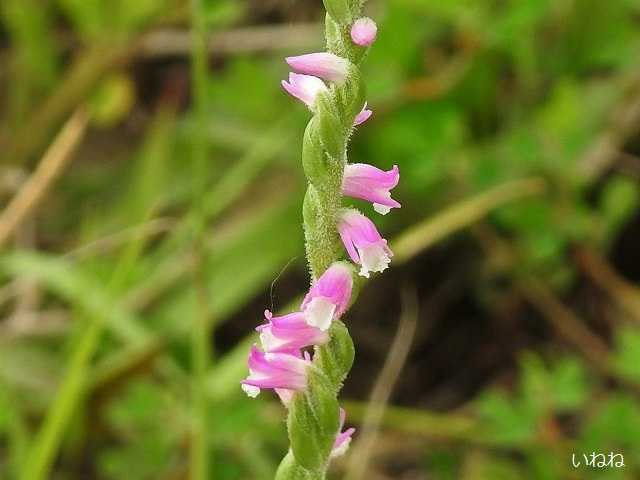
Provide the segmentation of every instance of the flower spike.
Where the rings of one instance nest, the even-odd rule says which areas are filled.
[[[368,278],[371,272],[382,272],[387,268],[393,254],[387,245],[387,241],[381,237],[374,224],[365,216],[353,209],[347,209],[343,211],[338,228],[340,236],[351,259],[361,267],[359,274]]]
[[[371,220],[354,209],[342,209],[343,195],[371,201],[376,211],[384,214],[401,205],[390,196],[399,179],[398,167],[387,172],[366,164],[348,165],[348,143],[355,128],[368,120],[373,113],[365,101],[365,79],[359,67],[368,49],[377,37],[376,23],[362,14],[363,0],[322,0],[326,11],[325,32],[327,51],[285,58],[292,72],[282,86],[288,93],[302,102],[311,110],[313,117],[307,125],[303,138],[302,163],[308,186],[302,210],[306,257],[313,282],[298,311],[277,317],[267,310],[264,324],[258,327],[262,349],[252,347],[249,359],[249,376],[241,382],[245,392],[254,398],[264,388],[273,389],[288,409],[287,429],[291,447],[276,471],[275,480],[307,479],[320,480],[325,479],[332,459],[346,452],[354,433],[354,428],[344,430],[345,412],[338,407],[338,394],[354,361],[355,349],[347,328],[340,319],[352,301],[355,267],[349,262],[340,260],[340,252],[334,248],[334,239],[339,234],[351,259],[359,266],[359,275],[367,277],[373,272],[381,272],[387,268],[393,254]],[[313,345],[314,358],[312,362],[308,351]]]
[[[345,168],[342,186],[342,193],[347,196],[372,202],[375,211],[383,215],[387,214],[392,208],[401,208],[400,203],[391,198],[390,190],[396,187],[399,181],[399,169],[395,164],[392,170],[386,172],[371,165],[358,163],[359,164],[349,164]]]
[[[337,319],[344,313],[348,306],[350,301],[353,284],[351,268],[344,263],[340,262],[336,262],[329,267],[323,274],[313,285],[303,301],[301,307],[308,325],[316,327],[322,331],[328,330],[333,320]]]
[[[355,21],[350,32],[352,41],[357,45],[362,46],[370,46],[375,40],[377,36],[377,25],[371,18],[363,17]]]
[[[278,317],[274,317],[270,311],[266,310],[264,314],[267,321],[267,323],[255,328],[259,332],[262,346],[265,352],[289,352],[293,350],[299,350],[308,346],[325,344],[330,338],[326,332],[308,324],[302,312],[296,312],[286,315]]]
[[[349,60],[330,53],[320,52],[322,53],[314,53],[291,57],[287,57],[286,61],[293,70],[298,73],[308,75],[312,75],[337,84],[342,84],[346,78],[349,68]]]

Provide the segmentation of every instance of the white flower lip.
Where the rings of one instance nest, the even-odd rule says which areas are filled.
[[[391,209],[391,207],[384,205],[379,204],[377,203],[373,203],[373,207],[376,212],[382,215],[385,215],[389,213]]]
[[[348,438],[343,442],[336,448],[333,449],[330,454],[331,458],[337,458],[345,454],[349,448],[351,442],[351,438]]]
[[[241,384],[241,387],[244,392],[251,398],[256,398],[259,394],[261,390],[260,388],[253,386],[254,385]]]
[[[305,310],[305,317],[308,324],[317,328],[325,332],[330,326],[337,306],[324,297],[316,297],[310,301]]]
[[[259,336],[263,349],[267,352],[277,349],[281,344],[281,343],[273,334],[269,328],[262,330]]]
[[[361,263],[360,275],[369,278],[369,272],[382,272],[387,269],[390,262],[390,258],[388,254],[382,246],[378,244],[374,244],[359,248],[359,252]]]

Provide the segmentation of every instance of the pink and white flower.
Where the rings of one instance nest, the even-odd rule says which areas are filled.
[[[267,321],[267,323],[255,328],[259,332],[262,346],[265,352],[289,352],[293,350],[299,350],[308,346],[325,344],[329,339],[328,333],[310,325],[305,319],[305,315],[301,312],[296,312],[278,317],[274,317],[270,311],[266,310],[264,314]]]
[[[338,430],[338,434],[332,448],[331,455],[330,453],[331,458],[335,458],[345,454],[349,447],[352,439],[352,437],[355,432],[355,428],[349,428],[343,432],[342,429],[343,429],[346,417],[346,413],[344,409],[340,407],[340,425]]]
[[[314,76],[306,75],[302,75],[294,73],[290,73],[288,82],[284,80],[281,83],[283,87],[289,94],[305,103],[313,111],[318,94],[329,91],[328,88],[322,80]]]
[[[365,216],[353,209],[345,209],[341,217],[338,227],[339,233],[343,243],[351,259],[361,267],[359,274],[368,278],[371,272],[381,272],[388,268],[393,253],[388,246],[386,240],[381,237],[374,224]]]
[[[345,312],[349,305],[353,284],[352,271],[345,263],[337,262],[329,267],[312,286],[302,303],[301,308],[307,324],[324,332],[328,330],[333,320],[337,319]]]
[[[354,127],[366,122],[371,116],[374,112],[370,109],[368,109],[368,105],[365,101],[365,104],[363,108],[355,118],[353,126],[355,126]]]
[[[375,40],[377,36],[377,25],[371,18],[363,17],[355,21],[351,29],[351,38],[354,43],[360,46],[370,46]]]
[[[322,78],[322,79],[336,83],[341,83],[345,80],[349,67],[349,60],[327,52],[320,52],[291,57],[287,57],[286,61],[293,70],[298,73]]]
[[[254,398],[260,393],[261,389],[275,389],[285,405],[289,404],[293,392],[305,389],[307,385],[307,370],[312,364],[307,352],[303,358],[299,351],[283,352],[263,352],[254,345],[251,349],[248,361],[249,371],[249,376],[241,382],[242,388],[248,396]]]
[[[345,169],[342,186],[342,192],[344,195],[372,202],[375,211],[381,214],[385,215],[393,208],[401,208],[400,203],[391,198],[390,190],[396,187],[399,181],[400,176],[398,167],[396,165],[390,170],[386,172],[371,165],[358,163],[356,164],[348,164]]]

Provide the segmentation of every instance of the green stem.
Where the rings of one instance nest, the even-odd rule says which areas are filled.
[[[276,473],[276,480],[324,480],[325,476],[324,472],[311,472],[299,466],[293,454],[290,450],[283,459]]]
[[[207,85],[208,81],[207,62],[207,35],[206,14],[202,0],[191,0],[192,43],[191,62],[192,87],[194,102],[193,108],[196,120],[195,138],[193,144],[194,176],[194,187],[193,208],[195,212],[194,219],[194,249],[196,253],[196,267],[194,271],[196,306],[193,326],[191,330],[192,380],[192,411],[190,465],[190,479],[195,480],[209,480],[209,463],[207,429],[209,423],[208,412],[209,407],[206,389],[206,375],[212,354],[211,349],[211,334],[205,276],[203,269],[205,253],[204,242],[204,233],[206,229],[206,214],[202,200],[205,196],[208,176],[208,142],[205,134],[207,119]]]
[[[208,471],[209,462],[207,433],[208,417],[208,401],[206,389],[206,376],[211,354],[209,345],[210,339],[209,334],[207,309],[203,308],[200,294],[198,292],[198,310],[196,314],[196,325],[191,329],[192,359],[193,367],[192,380],[193,412],[191,437],[190,466],[190,478],[194,480],[206,480],[210,477]]]
[[[39,480],[47,478],[64,432],[72,415],[76,408],[79,398],[83,395],[86,376],[92,356],[95,351],[103,329],[103,318],[90,318],[87,322],[86,329],[79,340],[77,348],[73,352],[64,381],[48,413],[44,424],[38,433],[35,442],[28,455],[20,479],[23,480]]]

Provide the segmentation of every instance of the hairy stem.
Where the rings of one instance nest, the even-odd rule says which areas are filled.
[[[189,476],[191,480],[205,480],[214,477],[210,476],[207,429],[209,424],[209,404],[206,392],[206,375],[212,355],[211,346],[210,310],[203,267],[205,263],[204,238],[206,227],[206,219],[202,199],[206,196],[208,164],[208,143],[205,133],[205,126],[207,122],[207,82],[208,78],[207,63],[207,35],[206,14],[203,0],[191,0],[192,43],[191,62],[192,85],[194,101],[193,108],[197,123],[196,135],[193,146],[194,186],[193,208],[195,213],[193,220],[193,244],[196,261],[196,266],[194,270],[195,298],[196,305],[193,325],[191,329],[191,348],[192,370],[191,376],[192,410],[191,435]]]
[[[367,49],[353,46],[348,33],[351,24],[359,14],[362,2],[358,0],[323,0],[328,14],[326,20],[326,39],[329,52],[347,59],[350,63],[344,82],[333,84],[328,93],[320,93],[315,105],[315,114],[306,128],[303,142],[302,163],[309,183],[304,202],[303,215],[307,257],[312,279],[317,279],[342,253],[337,227],[341,203],[341,186],[347,158],[347,144],[353,128],[354,119],[364,104],[364,86],[357,66]],[[307,389],[295,394],[289,408],[289,416],[287,422],[291,448],[281,464],[276,475],[277,480],[301,479],[314,480],[325,480],[334,441],[339,429],[339,411],[337,397],[343,381],[352,365],[354,356],[353,343],[345,326],[339,321],[335,321],[330,330],[330,341],[325,345],[316,347]]]

